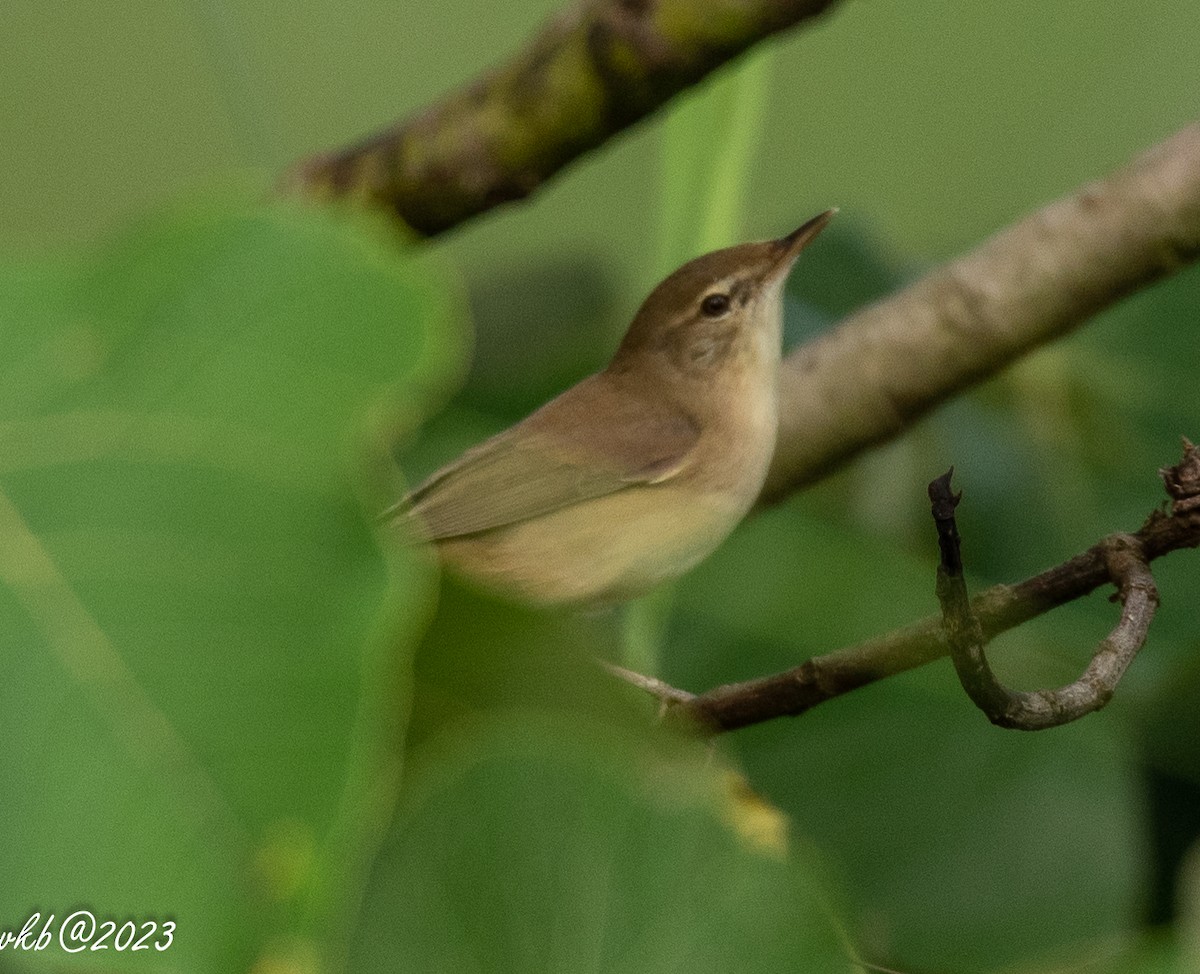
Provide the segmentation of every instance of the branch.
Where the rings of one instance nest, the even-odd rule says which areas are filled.
[[[780,377],[780,423],[776,453],[761,498],[767,504],[823,476],[868,447],[898,435],[936,406],[1072,329],[1119,299],[1190,264],[1200,256],[1200,123],[1192,123],[1123,169],[1021,220],[968,254],[930,273],[904,290],[856,313],[837,328],[787,355]],[[302,162],[288,175],[287,186],[322,196],[353,196],[390,209],[421,233],[436,233],[506,200],[523,197],[571,160],[643,116],[758,40],[824,12],[836,0],[580,0],[549,23],[514,60],[408,121],[355,146]]]
[[[868,447],[895,437],[943,401],[1001,370],[1035,348],[1061,336],[1126,295],[1179,270],[1200,257],[1200,123],[1193,123],[1112,175],[1046,207],[996,235],[974,251],[926,275],[911,286],[850,316],[834,329],[787,355],[781,376],[778,446],[761,500],[769,503],[823,476]]]
[[[579,0],[547,23],[524,50],[507,63],[417,115],[352,146],[301,161],[284,178],[284,189],[324,197],[352,197],[388,209],[419,234],[433,235],[504,202],[524,198],[570,162],[654,111],[669,99],[763,39],[822,13],[836,0]]]
[[[984,651],[984,637],[967,595],[954,510],[962,496],[951,493],[950,484],[953,468],[928,486],[942,554],[937,574],[937,592],[943,615],[943,625],[957,675],[970,698],[996,725],[1010,729],[1041,730],[1063,725],[1102,708],[1110,700],[1124,672],[1144,644],[1159,603],[1155,582],[1137,540],[1129,535],[1112,535],[1103,543],[1106,549],[1105,563],[1110,580],[1115,584],[1122,611],[1119,623],[1099,645],[1082,677],[1057,690],[1011,691],[996,678]]]
[[[664,708],[672,706],[688,706],[695,701],[696,695],[673,687],[659,679],[601,660],[600,665],[612,675],[657,698]]]
[[[794,669],[762,678],[722,686],[694,696],[673,688],[633,681],[668,705],[672,712],[714,732],[729,731],[784,716],[796,716],[825,701],[884,678],[921,666],[950,653],[950,645],[941,618],[933,615],[900,630],[855,646],[811,658]],[[1135,546],[1147,563],[1179,548],[1200,547],[1200,451],[1185,439],[1183,459],[1177,466],[1160,471],[1172,503],[1170,515],[1155,510],[1136,533],[1112,535],[1066,562],[1015,585],[998,585],[986,590],[969,603],[978,628],[979,642],[984,642],[1055,607],[1084,596],[1110,581],[1113,571],[1109,563],[1115,550]]]

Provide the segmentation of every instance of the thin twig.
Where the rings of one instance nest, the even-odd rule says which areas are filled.
[[[715,732],[734,730],[784,716],[795,716],[844,693],[925,664],[949,654],[950,648],[940,616],[930,616],[906,627],[858,645],[811,658],[796,668],[762,678],[721,686],[681,701],[676,708],[688,719]],[[1113,549],[1131,537],[1148,562],[1180,548],[1200,547],[1200,450],[1184,439],[1184,458],[1178,465],[1160,471],[1172,502],[1171,514],[1155,511],[1133,535],[1111,535],[1070,560],[1017,584],[993,586],[970,601],[970,608],[986,641],[1053,608],[1086,595],[1110,581],[1113,572],[1109,563]],[[686,694],[668,686],[666,690]]]
[[[967,694],[994,724],[1010,729],[1040,730],[1063,725],[1102,708],[1111,698],[1126,669],[1144,644],[1159,601],[1155,583],[1137,539],[1129,535],[1115,535],[1105,540],[1106,566],[1122,606],[1121,620],[1107,638],[1101,641],[1082,677],[1056,690],[1016,691],[1008,688],[995,676],[984,651],[985,640],[979,622],[971,610],[964,577],[959,536],[953,511],[961,498],[950,490],[951,470],[928,486],[942,556],[937,573],[937,595],[942,608],[945,631],[955,669]]]
[[[687,706],[695,700],[695,695],[672,686],[657,678],[639,673],[606,661],[601,661],[601,665],[611,674],[637,688],[646,692],[655,697],[665,706]]]

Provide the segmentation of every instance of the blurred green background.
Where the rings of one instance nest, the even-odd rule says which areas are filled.
[[[966,495],[960,518],[973,587],[1024,577],[1142,519],[1163,497],[1154,471],[1178,458],[1180,433],[1200,437],[1200,275],[1193,269],[1128,301],[805,494],[751,519],[706,565],[627,620],[540,617],[455,589],[415,550],[380,552],[363,517],[400,489],[391,456],[411,481],[603,363],[646,289],[680,261],[710,246],[780,233],[832,204],[843,211],[790,281],[787,340],[797,342],[1042,203],[1110,170],[1195,117],[1195,3],[853,3],[783,39],[580,162],[526,204],[493,212],[425,247],[407,248],[377,223],[261,203],[277,173],[299,156],[358,138],[506,57],[559,4],[543,0],[491,4],[190,2],[47,3],[7,0],[0,44],[0,750],[0,933],[36,912],[175,920],[178,940],[166,951],[0,952],[0,968],[195,971],[849,971],[854,956],[907,971],[1200,971],[1200,572],[1187,552],[1155,566],[1164,601],[1148,647],[1105,712],[1044,735],[999,732],[970,707],[944,663],[864,690],[803,716],[731,735],[711,751],[653,727],[648,705],[605,682],[591,656],[624,656],[690,690],[773,671],[929,614],[935,606],[924,484],[953,462]],[[1030,688],[1071,680],[1114,615],[1100,593],[1003,637],[994,654],[1003,677]]]

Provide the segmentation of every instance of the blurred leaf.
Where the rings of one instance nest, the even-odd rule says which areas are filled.
[[[764,119],[771,72],[771,50],[760,47],[676,99],[667,110],[663,126],[658,275],[663,277],[694,256],[738,243],[743,231],[746,194]]]
[[[1046,734],[1020,735],[992,728],[961,692],[947,662],[833,700],[794,720],[779,720],[723,737],[758,792],[789,814],[799,831],[839,868],[862,924],[856,932],[868,956],[903,969],[985,970],[1056,947],[1077,944],[1132,927],[1143,888],[1144,829],[1136,780],[1130,773],[1132,753],[1107,713]],[[679,611],[665,655],[664,679],[693,691],[798,665],[809,656],[877,634],[935,611],[932,556],[924,567],[848,530],[808,519],[797,504],[757,515],[678,588]],[[1030,648],[1009,635],[1010,647],[997,664],[1006,675],[1015,664],[1028,678]]]
[[[1133,935],[1116,935],[1096,943],[1049,951],[1035,960],[1003,966],[995,970],[995,974],[1191,974],[1196,969],[1179,943],[1179,937],[1168,927],[1150,926]]]
[[[1200,838],[1193,841],[1191,847],[1184,856],[1178,878],[1176,896],[1176,927],[1181,948],[1192,971],[1200,965]]]
[[[587,374],[604,366],[615,348],[614,337],[602,327],[612,315],[614,285],[610,267],[593,256],[547,252],[536,261],[505,267],[471,268],[470,297],[475,336],[475,352],[467,381],[456,399],[460,404],[499,416],[509,423],[516,421]],[[623,308],[621,314],[631,314],[633,309]],[[617,323],[622,332],[628,321]]]
[[[404,970],[413,974],[483,972],[570,974],[574,972],[739,972],[850,971],[851,962],[830,917],[811,864],[798,854],[791,862],[752,845],[729,826],[729,786],[696,744],[664,761],[661,746],[581,717],[526,713],[450,729],[417,752],[403,807],[372,876],[351,966],[352,974]]]
[[[682,613],[696,619],[700,625],[711,625],[761,641],[784,640],[817,650],[827,650],[854,639],[865,638],[933,611],[931,566],[898,555],[894,547],[811,515],[795,500],[789,504],[760,512],[744,522],[716,554],[687,576],[679,586],[678,603]],[[694,667],[718,665],[698,646],[699,655],[678,653],[674,664],[680,674]],[[745,670],[759,662],[737,657],[719,665],[724,670]],[[868,579],[863,598],[848,598],[848,592]],[[881,563],[889,564],[888,572],[877,571]]]
[[[1186,778],[1200,788],[1200,756],[1195,745],[1200,738],[1200,640],[1194,639],[1180,648],[1180,659],[1172,665],[1162,667],[1157,680],[1139,702],[1139,714],[1148,764],[1166,773]],[[1200,809],[1193,809],[1193,826],[1200,827]]]
[[[489,596],[447,575],[443,580],[438,610],[418,653],[401,807],[373,873],[351,964],[353,974],[379,970],[500,972],[795,970],[796,957],[812,961],[813,970],[845,970],[849,966],[811,855],[786,864],[779,856],[788,839],[785,819],[747,791],[740,777],[714,759],[705,744],[652,723],[654,708],[648,696],[617,681],[596,664],[596,654],[612,655],[620,633],[618,616],[533,611]]]
[[[1175,662],[1159,660],[1160,638],[1152,630],[1151,643],[1142,653],[1158,664],[1136,701],[1137,732],[1151,804],[1154,879],[1153,898],[1149,905],[1149,918],[1162,923],[1175,919],[1180,911],[1177,901],[1182,897],[1189,906],[1183,912],[1196,914],[1185,921],[1192,925],[1198,955],[1200,951],[1200,822],[1200,756],[1195,745],[1200,733],[1200,668],[1197,651],[1200,645],[1194,638],[1177,652]],[[1159,612],[1167,611],[1172,603],[1167,601]]]
[[[865,948],[901,967],[985,970],[1051,948],[1079,945],[1135,928],[1141,898],[1145,849],[1137,781],[1128,773],[1131,756],[1116,733],[1096,720],[1058,732],[1054,738],[1026,737],[994,729],[964,700],[956,704],[941,694],[924,692],[925,682],[952,678],[943,666],[938,671],[898,679],[812,712],[802,725],[766,727],[735,742],[753,785],[795,817],[799,829],[840,866],[862,921],[859,936]]]
[[[1124,301],[1061,342],[1039,350],[970,397],[940,412],[935,424],[946,451],[963,473],[978,472],[979,487],[987,492],[981,525],[995,525],[983,539],[990,577],[1010,575],[1029,563],[1057,559],[1065,549],[1116,530],[1132,530],[1165,498],[1156,470],[1179,460],[1181,435],[1200,436],[1200,398],[1191,392],[1200,363],[1200,343],[1195,341],[1195,322],[1200,312],[1200,268],[1192,268]],[[1200,574],[1188,572],[1175,589],[1183,599],[1200,598]],[[1168,616],[1159,621],[1173,627]]]
[[[1167,929],[1149,930],[1132,948],[1125,950],[1119,958],[1108,964],[1096,964],[1093,968],[1097,974],[1194,974],[1196,967],[1196,958]],[[1054,968],[1045,968],[1045,974],[1055,974]],[[1028,974],[1042,974],[1042,969],[1034,969]]]
[[[281,210],[221,211],[215,208],[154,217],[79,265],[8,269],[0,280],[0,320],[7,354],[0,368],[0,718],[3,838],[0,842],[0,926],[19,921],[35,908],[64,915],[80,905],[112,917],[173,917],[180,929],[171,952],[136,955],[146,968],[221,972],[246,968],[257,953],[291,949],[270,937],[329,935],[372,802],[401,711],[394,689],[429,597],[429,566],[412,552],[399,551],[387,572],[354,496],[363,414],[371,409],[393,429],[419,420],[431,389],[445,382],[462,345],[437,268],[401,259],[366,230],[322,215]],[[29,958],[59,965],[63,954]]]
[[[907,271],[866,226],[861,215],[841,212],[820,236],[819,243],[807,249],[787,280],[785,294],[785,348],[810,338],[862,307],[899,289],[905,281]]]
[[[630,696],[601,667],[597,660],[616,656],[620,617],[614,612],[587,615],[565,611],[541,611],[511,603],[476,588],[447,572],[442,577],[436,612],[421,641],[414,664],[412,717],[407,744],[412,746],[451,727],[458,726],[488,714],[533,711],[614,720],[620,725],[648,723],[654,711],[642,695],[633,695],[639,707],[629,707]]]

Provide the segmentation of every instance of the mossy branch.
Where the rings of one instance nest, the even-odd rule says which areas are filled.
[[[503,202],[522,199],[573,160],[644,117],[762,39],[822,13],[836,0],[582,0],[550,20],[524,49],[509,61],[417,115],[355,145],[302,160],[286,175],[283,188],[315,196],[356,198],[393,211],[405,225],[423,235],[434,235]]]

